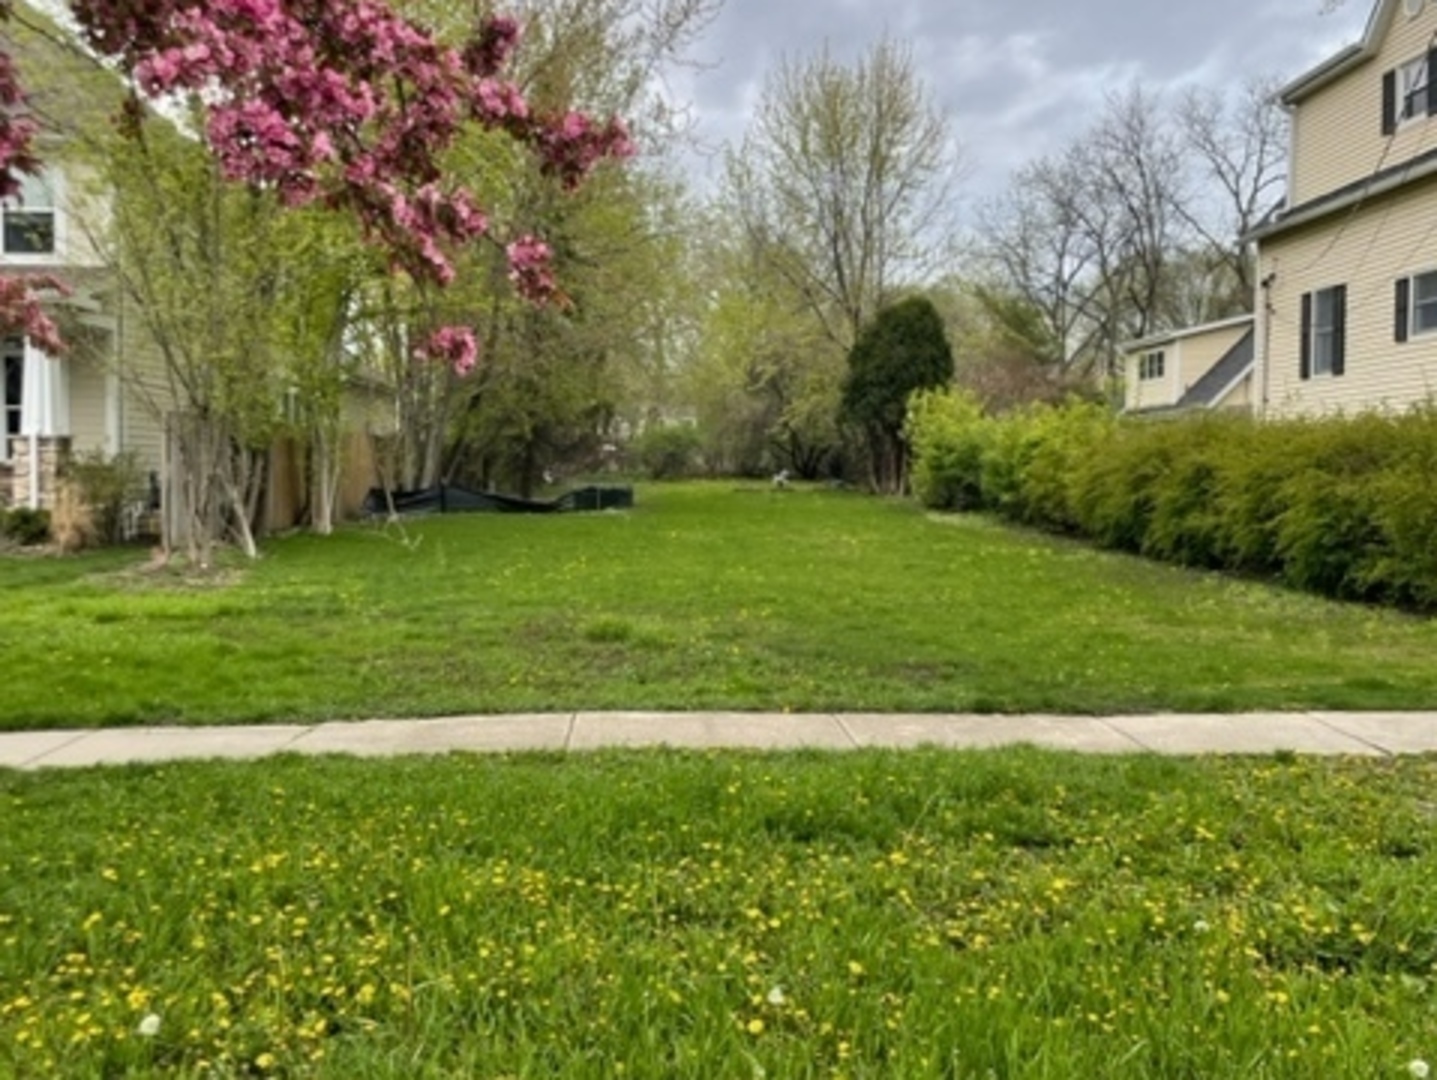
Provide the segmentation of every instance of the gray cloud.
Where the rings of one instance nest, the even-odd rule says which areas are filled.
[[[826,43],[837,57],[854,58],[884,34],[912,45],[916,66],[965,149],[970,168],[964,186],[970,198],[997,192],[1013,168],[1057,147],[1096,118],[1106,96],[1138,80],[1158,91],[1196,85],[1220,88],[1258,75],[1292,77],[1359,36],[1369,12],[1368,0],[1349,0],[1330,15],[1320,14],[1321,0],[1216,0],[1185,4],[1142,0],[904,0],[875,3],[870,0],[729,0],[696,52],[708,66],[685,74],[672,89],[692,99],[700,138],[709,147],[740,141],[767,73],[784,58],[808,55]]]

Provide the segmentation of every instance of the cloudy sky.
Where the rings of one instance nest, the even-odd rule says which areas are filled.
[[[1323,0],[977,0],[724,0],[723,10],[692,52],[702,66],[673,76],[670,90],[695,105],[699,139],[710,148],[741,139],[768,72],[784,58],[804,57],[827,40],[834,55],[851,59],[884,34],[911,45],[918,69],[963,147],[969,171],[962,187],[970,199],[998,191],[1011,169],[1060,144],[1100,113],[1105,95],[1138,80],[1153,89],[1234,85],[1255,74],[1292,78],[1360,36],[1370,11],[1370,0],[1348,0],[1325,14]]]

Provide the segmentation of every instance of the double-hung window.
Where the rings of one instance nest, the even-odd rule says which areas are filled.
[[[1139,378],[1144,381],[1155,380],[1163,377],[1165,370],[1165,359],[1163,351],[1155,351],[1144,354],[1139,360]]]
[[[21,399],[24,370],[24,347],[22,339],[10,338],[4,340],[0,355],[0,365],[4,366],[0,373],[0,461],[9,461],[11,439],[20,434],[22,409]]]
[[[17,196],[6,198],[0,204],[0,242],[5,256],[32,256],[53,255],[56,251],[56,211],[54,189],[44,176],[22,175],[20,177],[20,191]]]
[[[1383,76],[1382,93],[1382,131],[1384,135],[1391,135],[1407,122],[1437,114],[1437,86],[1433,85],[1432,75],[1437,72],[1437,48],[1387,71]]]
[[[1429,75],[1429,59],[1425,55],[1401,65],[1398,69],[1398,124],[1427,114],[1427,102]]]
[[[1337,285],[1303,294],[1301,301],[1301,338],[1300,375],[1304,379],[1320,376],[1342,376],[1345,370],[1346,285]]]
[[[1411,337],[1437,332],[1437,269],[1398,279],[1396,286],[1394,339],[1398,342],[1405,342]]]

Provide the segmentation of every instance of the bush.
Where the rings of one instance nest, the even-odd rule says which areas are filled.
[[[652,479],[675,479],[694,475],[699,471],[702,437],[696,428],[688,425],[671,425],[646,429],[631,443],[631,449],[644,473]]]
[[[1165,449],[1166,467],[1152,476],[1149,491],[1151,514],[1141,543],[1142,554],[1187,566],[1218,567],[1223,565],[1223,541],[1218,499],[1224,460],[1243,439],[1253,423],[1249,420],[1212,416],[1178,424],[1160,437]]]
[[[1249,419],[1208,415],[1163,423],[1123,420],[1092,404],[1034,407],[999,417],[986,417],[975,399],[963,393],[918,394],[911,403],[907,433],[914,452],[914,489],[925,505],[939,509],[993,511],[1016,521],[1088,537],[1096,543],[1181,564],[1276,576],[1293,586],[1335,597],[1437,610],[1437,406],[1399,417],[1368,414],[1354,418],[1256,423]]]
[[[1033,445],[1023,470],[1017,512],[1022,522],[1059,532],[1077,532],[1080,524],[1075,488],[1079,465],[1099,455],[1113,436],[1116,420],[1111,410],[1099,404],[1074,400],[1061,407],[1044,407],[1033,411],[1028,419],[1033,431]]]
[[[109,457],[99,450],[71,456],[65,467],[65,477],[75,488],[81,501],[89,512],[94,539],[101,544],[117,544],[126,539],[124,515],[127,508],[147,498],[146,476],[139,459],[132,451]]]
[[[0,533],[23,546],[32,546],[46,543],[50,535],[50,515],[48,510],[17,507],[0,513]]]
[[[970,510],[984,507],[982,476],[984,454],[992,424],[984,415],[977,399],[966,391],[939,391],[927,390],[912,395],[903,433],[913,456],[911,482],[915,495],[925,507],[944,510]]]

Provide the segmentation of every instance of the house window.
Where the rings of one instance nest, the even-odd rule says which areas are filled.
[[[1397,86],[1398,94],[1398,118],[1399,124],[1428,114],[1429,57],[1424,55],[1401,66],[1398,70]]]
[[[1317,376],[1341,376],[1345,368],[1346,286],[1338,285],[1304,294],[1301,303],[1301,377],[1305,379]]]
[[[1162,350],[1144,354],[1139,360],[1139,379],[1145,381],[1158,379],[1163,377],[1165,369],[1165,358]]]
[[[1382,78],[1382,134],[1391,136],[1402,125],[1419,118],[1430,116],[1437,112],[1437,95],[1431,76],[1437,72],[1437,49],[1430,49],[1426,54],[1385,72]]]
[[[24,348],[22,339],[10,338],[3,342],[3,376],[0,380],[0,418],[3,422],[3,427],[0,431],[0,461],[9,461],[11,439],[21,433],[21,401],[24,367]]]
[[[0,237],[5,255],[48,255],[56,252],[56,212],[53,188],[43,176],[21,175],[20,180],[21,189],[18,196],[4,199],[0,204]]]
[[[1396,342],[1405,342],[1412,336],[1437,332],[1437,270],[1398,279],[1396,284],[1395,337]]]

